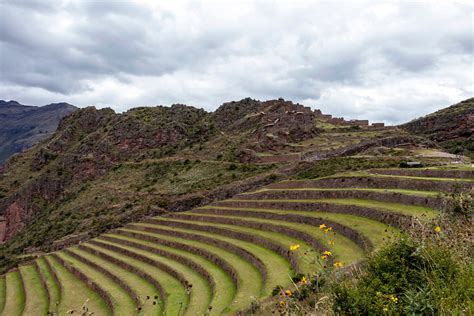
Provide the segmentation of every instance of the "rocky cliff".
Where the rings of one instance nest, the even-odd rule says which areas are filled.
[[[56,129],[60,120],[78,108],[66,103],[58,103],[46,105],[41,107],[29,106],[23,105],[15,101],[6,101],[0,100],[0,165],[10,156],[15,153],[23,151],[35,144],[51,136]]]

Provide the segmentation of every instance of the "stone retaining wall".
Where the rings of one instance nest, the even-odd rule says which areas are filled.
[[[277,244],[272,242],[265,238],[262,238],[258,236],[235,231],[228,229],[221,228],[213,226],[206,226],[183,222],[175,221],[170,221],[155,219],[150,219],[146,221],[153,224],[165,225],[171,227],[177,227],[187,229],[200,231],[222,235],[226,237],[230,237],[249,242],[257,244],[263,247],[271,250],[279,254],[283,257],[287,259],[294,271],[299,271],[298,265],[296,260],[292,254],[286,249]]]
[[[33,265],[38,276],[40,280],[41,284],[45,290],[47,295],[47,309],[48,313],[50,311],[51,301],[51,296],[49,288],[47,285],[46,280],[45,280],[43,275],[40,270],[40,269],[36,260],[34,260],[33,263]]]
[[[79,270],[73,266],[68,263],[63,259],[56,254],[52,252],[51,256],[63,266],[67,270],[75,276],[86,284],[90,289],[98,294],[105,302],[107,306],[112,313],[112,315],[116,315],[115,307],[109,294],[99,285],[84,274]]]
[[[237,271],[226,261],[222,258],[204,249],[173,241],[149,235],[136,232],[118,230],[117,233],[122,235],[156,243],[170,247],[190,252],[205,258],[217,265],[230,277],[238,289],[240,286],[240,282]],[[166,234],[174,237],[185,238],[185,237],[180,236],[179,232],[156,229],[151,227],[136,226],[131,228],[145,232],[161,234]],[[147,251],[153,252],[155,248],[147,249]],[[101,239],[108,240],[104,237],[111,238],[106,236],[105,236]]]
[[[267,188],[274,189],[310,188],[371,188],[394,189],[403,189],[429,191],[452,192],[458,185],[462,190],[466,191],[472,188],[472,184],[464,182],[442,181],[415,179],[401,178],[379,177],[362,176],[360,177],[337,177],[312,180],[298,181],[284,181],[268,185]]]
[[[214,205],[223,207],[238,208],[267,209],[306,211],[308,211],[347,214],[365,217],[399,228],[404,229],[412,227],[413,221],[412,217],[407,215],[372,208],[353,205],[346,205],[318,202],[284,202],[262,201],[235,201],[229,200],[217,203]]]
[[[316,217],[311,217],[294,214],[282,214],[254,211],[243,211],[228,209],[220,209],[210,208],[208,209],[197,209],[189,212],[200,214],[226,215],[237,216],[246,216],[258,218],[263,218],[273,220],[278,220],[310,225],[319,227],[319,225],[324,224],[333,228],[334,232],[338,233],[346,237],[355,242],[358,246],[366,251],[370,251],[374,248],[372,242],[358,231],[336,222]]]
[[[77,247],[84,251],[94,255],[112,263],[126,270],[139,276],[155,287],[159,292],[160,298],[163,303],[166,301],[166,294],[160,283],[154,278],[149,274],[132,265],[129,264],[121,260],[90,247],[89,245],[82,244]],[[141,307],[141,300],[138,306]]]
[[[474,179],[474,171],[470,170],[454,170],[432,169],[373,169],[368,172],[377,174],[392,175],[406,176],[427,177],[446,178],[463,179]]]
[[[110,236],[103,236],[102,240],[106,240],[118,244],[135,248],[159,255],[176,261],[187,266],[191,269],[197,272],[204,278],[205,278],[211,288],[212,293],[215,294],[215,281],[207,271],[199,265],[193,261],[183,256],[178,255],[161,249],[151,247],[138,243]],[[160,292],[165,293],[161,287],[158,282],[158,287],[159,285]],[[134,270],[142,271],[132,266]],[[89,248],[87,249],[91,251],[96,249]],[[143,277],[147,279],[149,277]],[[142,273],[141,271],[137,273]]]
[[[55,270],[52,267],[48,259],[44,257],[44,260],[46,264],[47,268],[51,274],[55,283],[57,284],[59,290],[59,294],[58,301],[53,303],[55,304],[55,307],[57,307],[61,301],[62,297],[63,290],[63,286],[61,282],[60,282]]]
[[[287,191],[279,190],[277,191],[265,191],[246,194],[241,194],[234,197],[234,199],[249,200],[298,200],[321,199],[366,199],[392,203],[397,203],[434,208],[441,208],[444,204],[443,198],[433,197],[424,197],[393,192],[380,192],[356,190],[338,191],[340,190],[328,191],[306,190],[289,190]]]

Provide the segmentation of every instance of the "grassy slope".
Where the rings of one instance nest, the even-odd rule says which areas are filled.
[[[59,314],[62,315],[71,310],[80,310],[84,304],[88,307],[89,311],[93,311],[95,315],[112,315],[106,304],[99,295],[86,286],[82,281],[72,274],[57,261],[51,257],[47,257],[47,259],[56,273],[62,286],[61,301],[59,305]]]
[[[306,188],[302,188],[282,189],[269,189],[265,188],[251,192],[248,192],[242,195],[261,192],[274,191],[357,191],[380,192],[387,192],[398,193],[408,195],[420,196],[425,197],[435,197],[442,194],[441,192],[431,191],[424,191],[412,190],[400,189],[364,188],[319,188],[310,187]]]
[[[144,301],[147,295],[151,297],[158,295],[158,291],[150,284],[145,280],[135,274],[124,269],[116,265],[98,257],[85,251],[81,250],[76,247],[73,247],[68,249],[84,258],[89,260],[97,264],[106,269],[118,277],[122,280],[140,297],[142,302]],[[159,305],[155,306],[148,304],[142,307],[145,314],[156,312]]]
[[[45,257],[41,257],[36,260],[38,265],[40,272],[44,279],[50,295],[50,304],[49,311],[57,312],[58,307],[60,302],[60,298],[61,294],[59,285],[56,282],[53,276],[47,266],[45,262]]]
[[[92,280],[100,285],[110,296],[114,305],[116,314],[131,315],[136,311],[136,307],[129,294],[116,283],[103,274],[67,254],[66,253],[58,252],[58,255],[67,262],[72,265],[86,275]]]
[[[179,238],[151,233],[149,234],[151,235],[175,241],[202,248],[219,256],[236,269],[240,282],[240,286],[237,290],[232,302],[225,311],[227,312],[239,310],[246,307],[251,301],[251,296],[258,296],[261,290],[261,277],[259,271],[252,265],[244,259],[232,253],[220,248],[192,240],[187,240]]]
[[[183,309],[188,306],[189,302],[185,294],[185,290],[178,280],[159,269],[148,264],[135,259],[118,254],[114,252],[95,245],[90,245],[91,247],[99,250],[107,254],[126,261],[128,263],[152,275],[163,287],[167,294],[167,300],[164,306],[164,313],[172,315],[177,313],[181,305]],[[101,241],[107,244],[111,244],[128,250],[132,250],[130,248],[107,241]],[[143,254],[138,251],[133,251],[133,252]]]
[[[25,295],[21,278],[18,270],[6,273],[6,298],[4,310],[2,315],[7,316],[21,316],[25,307]]]
[[[213,208],[234,210],[238,210],[243,212],[248,211],[253,211],[266,212],[280,214],[292,214],[310,217],[317,217],[333,221],[352,228],[356,229],[371,240],[376,248],[382,246],[389,238],[398,233],[397,229],[374,220],[369,219],[364,217],[346,214],[331,213],[312,211],[283,210],[273,209],[262,209],[240,208],[216,207],[205,207],[208,208]],[[248,216],[244,212],[242,216]],[[338,237],[336,235],[336,243]]]
[[[200,256],[181,250],[134,238],[112,233],[107,235],[112,237],[145,245],[151,247],[167,251],[184,256],[192,260],[208,271],[211,276],[215,281],[216,287],[216,292],[210,304],[213,306],[213,313],[219,314],[219,312],[225,309],[231,302],[235,293],[235,286],[229,276],[218,266],[212,262]],[[129,250],[146,255],[156,260],[161,260],[162,257],[137,249],[130,246]],[[127,247],[119,245],[124,248]]]
[[[274,224],[286,227],[309,234],[314,237],[334,253],[338,260],[348,263],[358,261],[365,257],[364,251],[357,246],[353,241],[339,234],[333,234],[327,235],[321,230],[314,226],[297,223],[288,222],[277,220],[264,219],[247,217],[243,210],[241,216],[227,215],[211,215],[206,214],[206,216],[224,217],[229,218],[234,218],[251,222]],[[334,245],[332,246],[328,244],[329,239],[334,241]]]
[[[21,274],[23,278],[26,295],[26,302],[24,312],[25,315],[32,315],[37,314],[44,315],[48,310],[48,305],[49,305],[47,293],[41,281],[40,276],[34,266],[35,265],[24,265],[19,268]]]
[[[0,314],[1,314],[3,310],[5,305],[6,295],[6,284],[5,277],[3,274],[0,278]]]

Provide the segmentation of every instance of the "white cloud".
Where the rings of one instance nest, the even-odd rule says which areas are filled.
[[[322,109],[328,113],[394,123],[405,121],[472,96],[474,83],[472,5],[458,3],[434,4],[430,2],[385,2],[247,1],[233,2],[211,1],[154,1],[148,0],[126,1],[45,1],[11,0],[0,3],[0,98],[17,100],[28,105],[64,101],[77,105],[109,105],[119,111],[141,105],[184,103],[212,110],[225,101],[240,99],[248,96],[262,100],[281,97]]]

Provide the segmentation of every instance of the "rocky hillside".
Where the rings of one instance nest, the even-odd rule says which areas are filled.
[[[10,156],[15,153],[23,151],[42,140],[51,136],[57,128],[59,121],[64,117],[78,108],[66,103],[58,103],[46,105],[41,107],[29,106],[23,105],[15,101],[6,101],[0,100],[0,165]]]
[[[423,117],[414,120],[401,126],[403,128],[414,134],[424,136],[436,142],[446,149],[451,153],[460,154],[474,155],[474,98],[470,98],[459,103],[448,107]]]
[[[337,161],[328,169],[335,170],[355,170],[376,164],[381,167],[396,164],[415,152],[418,144],[430,145],[422,138],[416,138],[395,127],[359,126],[344,120],[334,120],[318,111],[281,99],[262,102],[250,99],[226,103],[213,113],[185,105],[134,108],[120,115],[109,109],[82,108],[65,117],[54,134],[26,151],[9,159],[0,173],[0,239],[3,244],[0,248],[0,267],[12,266],[22,253],[58,249],[146,216],[162,214],[166,212],[183,211],[237,194],[282,179],[313,166],[318,160],[360,154],[368,158],[370,163],[339,165]],[[388,162],[380,156],[397,156]],[[410,150],[397,147],[411,145]]]

